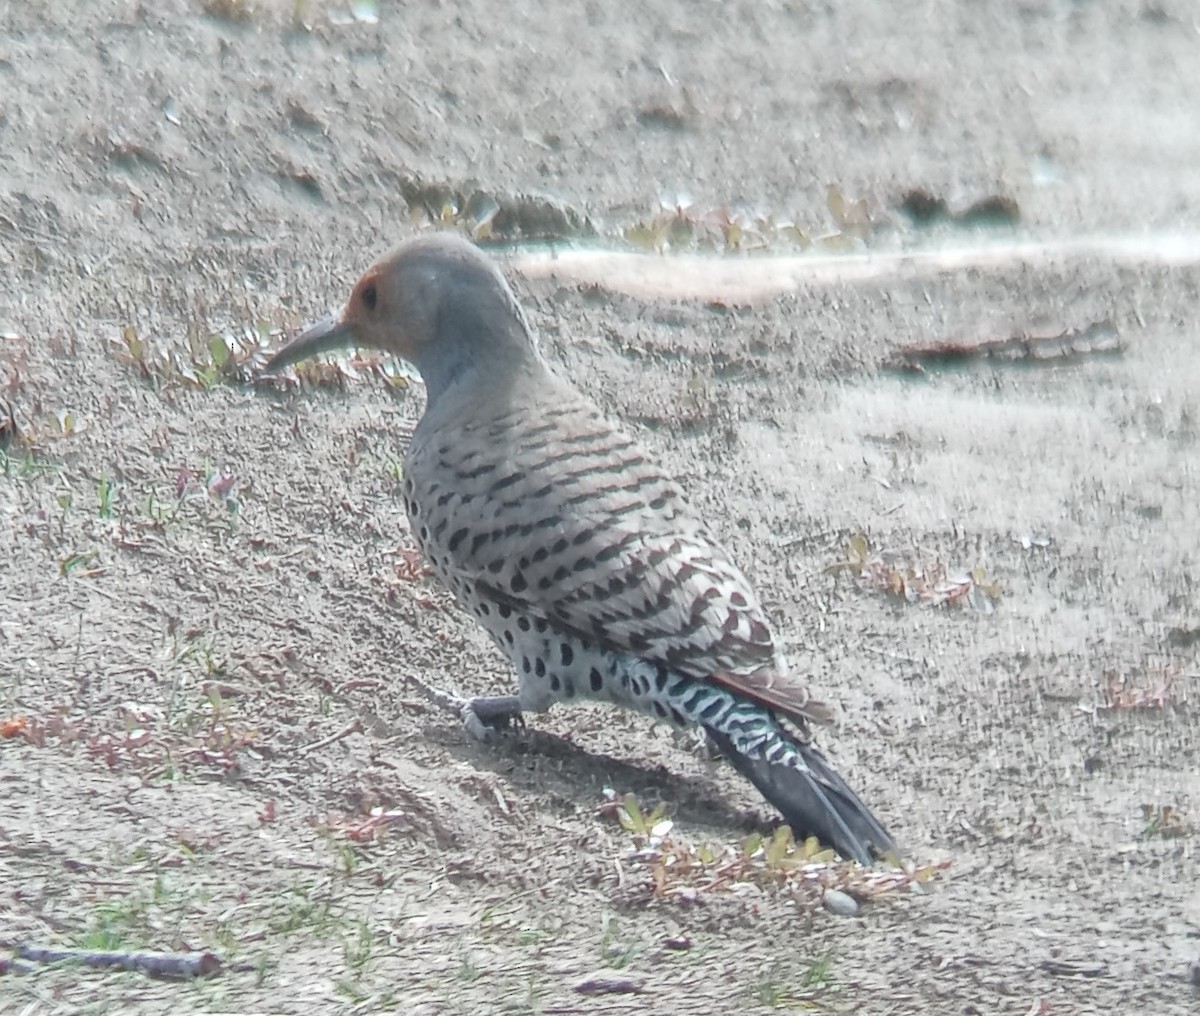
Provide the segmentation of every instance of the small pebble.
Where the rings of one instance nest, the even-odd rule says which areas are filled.
[[[826,910],[839,916],[855,916],[859,911],[859,906],[856,900],[846,893],[836,889],[826,889],[822,901]]]

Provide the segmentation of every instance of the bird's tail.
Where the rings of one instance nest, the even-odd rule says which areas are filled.
[[[864,865],[871,864],[873,857],[897,856],[899,851],[890,835],[844,780],[816,748],[796,739],[792,743],[802,765],[775,762],[741,753],[729,735],[706,725],[706,730],[717,746],[738,772],[753,783],[767,800],[779,810],[797,838],[813,835],[843,856]]]

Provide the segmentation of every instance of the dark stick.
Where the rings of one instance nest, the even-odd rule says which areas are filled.
[[[173,979],[185,979],[219,973],[222,962],[212,953],[168,953],[61,949],[25,944],[17,946],[17,957],[22,960],[45,963],[72,962],[91,967],[138,971],[153,977]]]

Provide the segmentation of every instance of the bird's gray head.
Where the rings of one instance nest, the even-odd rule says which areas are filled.
[[[342,314],[312,327],[279,350],[263,368],[267,373],[323,352],[349,346],[371,347],[394,353],[412,364],[422,375],[430,402],[465,376],[480,370],[494,380],[540,362],[527,322],[509,286],[496,266],[472,244],[449,234],[433,234],[407,241],[368,269],[355,286]]]

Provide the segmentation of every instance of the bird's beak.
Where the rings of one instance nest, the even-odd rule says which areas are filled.
[[[330,317],[308,329],[279,349],[267,362],[262,369],[261,373],[274,373],[286,367],[319,354],[355,345],[358,341],[356,324],[343,317]]]

